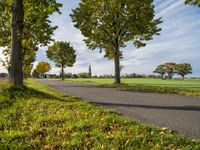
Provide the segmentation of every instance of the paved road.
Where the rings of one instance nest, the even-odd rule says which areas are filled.
[[[187,97],[175,95],[164,94],[146,93],[125,91],[121,91],[117,89],[111,88],[102,88],[90,85],[84,85],[76,83],[69,83],[60,81],[46,80],[39,80],[40,83],[46,84],[58,90],[66,93],[72,95],[80,97],[94,103],[100,104],[107,107],[113,108],[127,116],[136,118],[143,123],[147,123],[161,127],[167,127],[184,135],[191,137],[200,138],[200,99],[193,97]]]

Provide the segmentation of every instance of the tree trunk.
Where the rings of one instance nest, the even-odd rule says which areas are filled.
[[[161,79],[164,80],[164,76],[165,75],[161,74]]]
[[[114,46],[115,50],[114,58],[115,68],[115,84],[120,84],[121,83],[120,70],[120,65],[119,50],[118,39],[116,39],[116,42]]]
[[[120,84],[121,83],[120,74],[120,62],[119,57],[115,56],[114,60],[115,66],[115,84]]]
[[[182,80],[184,80],[184,75],[182,75]]]
[[[64,66],[62,66],[61,75],[63,81],[64,79]]]
[[[12,45],[11,58],[10,63],[11,61],[11,69],[10,73],[11,77],[11,81],[14,85],[21,86],[23,85],[23,75],[22,68],[23,64],[22,49],[22,36],[23,32],[24,16],[23,0],[12,0],[12,25],[11,29],[12,35]]]

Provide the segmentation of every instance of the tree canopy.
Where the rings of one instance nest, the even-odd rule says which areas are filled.
[[[199,7],[200,7],[200,0],[186,0],[185,3],[191,5],[195,5]]]
[[[62,68],[61,72],[63,81],[64,79],[64,68],[67,67],[72,67],[75,62],[76,62],[76,57],[75,50],[72,46],[71,47],[69,42],[64,42],[60,41],[56,42],[51,46],[50,45],[47,51],[47,57],[51,60],[55,62],[56,66],[60,67]]]
[[[52,39],[53,32],[57,27],[52,25],[50,19],[49,21],[49,16],[55,12],[61,13],[59,10],[62,5],[54,0],[48,0],[32,1],[26,0],[22,1],[22,0],[18,1],[14,0],[4,0],[0,2],[0,13],[2,14],[0,18],[0,36],[1,34],[0,43],[0,47],[9,47],[12,49],[11,54],[10,64],[12,72],[12,79],[16,76],[22,76],[21,72],[23,68],[31,65],[30,62],[32,63],[34,60],[39,46],[47,46]],[[20,18],[22,20],[15,20]],[[12,32],[11,32],[10,28],[12,27]],[[17,33],[15,35],[10,33]],[[21,38],[17,38],[18,35]],[[10,21],[12,17],[12,22]],[[13,43],[10,42],[13,41]]]
[[[157,73],[161,75],[162,79],[165,79],[163,78],[166,73],[168,76],[169,81],[171,79],[172,79],[174,74],[180,75],[182,78],[183,81],[185,76],[185,75],[190,74],[192,74],[192,67],[191,65],[187,63],[178,64],[171,62],[167,62],[169,63],[162,64],[157,67],[154,72],[155,73]]]
[[[165,65],[161,64],[163,65],[159,65],[154,71],[154,73],[156,73],[160,74],[162,79],[165,79],[163,78],[165,73],[166,73]]]
[[[45,73],[50,71],[51,69],[51,65],[50,67],[49,63],[45,62],[39,62],[36,68],[36,71],[43,76],[44,74]]]
[[[105,56],[109,59],[114,59],[115,63],[115,83],[120,83],[120,60],[123,56],[120,50],[121,47],[126,47],[126,42],[132,41],[137,48],[142,47],[146,45],[146,41],[152,40],[154,35],[158,35],[161,29],[157,27],[161,22],[161,18],[155,19],[154,11],[153,0],[125,0],[127,1],[121,0],[85,0],[81,0],[78,8],[74,9],[71,15],[73,21],[76,28],[80,29],[81,33],[85,36],[84,40],[88,47],[93,50],[97,48],[105,51]]]
[[[184,80],[185,75],[190,74],[192,73],[192,69],[191,65],[187,63],[182,63],[184,64],[176,64],[175,67],[176,73],[182,77],[182,80]]]

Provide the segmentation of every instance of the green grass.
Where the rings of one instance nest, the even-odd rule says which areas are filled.
[[[190,140],[164,128],[161,129],[146,125],[139,124],[135,120],[129,119],[111,110],[105,109],[99,106],[88,103],[77,97],[70,96],[56,91],[44,85],[42,85],[33,80],[29,80],[26,82],[27,88],[8,87],[7,83],[0,80],[0,149],[2,150],[13,149],[11,150],[36,149],[96,149],[94,150],[103,149],[109,150],[122,149],[186,149],[191,150],[196,149],[200,149],[200,140]]]
[[[200,79],[187,79],[183,81],[178,79],[170,80],[153,79],[143,78],[138,78],[134,79],[122,79],[122,84],[120,85],[113,85],[114,79],[66,79],[66,81],[74,82],[78,82],[84,84],[91,84],[100,86],[111,87],[116,87],[125,90],[129,90],[147,92],[156,92],[160,93],[177,94],[187,96],[193,96],[200,97]]]

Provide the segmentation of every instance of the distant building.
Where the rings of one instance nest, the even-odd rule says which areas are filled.
[[[89,69],[88,70],[89,72],[88,73],[90,79],[92,76],[91,64],[90,66],[89,64]]]

